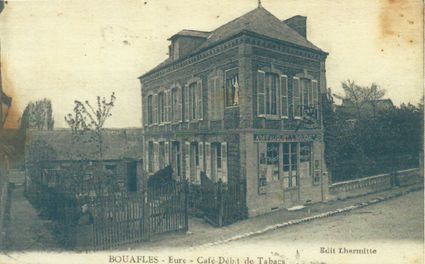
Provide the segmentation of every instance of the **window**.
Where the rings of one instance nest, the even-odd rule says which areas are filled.
[[[148,170],[149,172],[153,172],[154,170],[154,144],[151,140],[148,144]]]
[[[299,78],[295,77],[294,76],[293,83],[293,112],[294,118],[301,118],[302,114],[301,107],[302,107],[300,87],[300,82]]]
[[[166,152],[165,149],[165,142],[161,141],[160,143],[159,141],[159,168],[161,169],[165,167],[166,166],[165,161]]]
[[[226,107],[235,106],[239,105],[239,88],[240,88],[238,76],[238,69],[234,69],[226,71],[226,78],[225,95]]]
[[[189,85],[184,87],[184,98],[183,96],[184,104],[184,113],[185,121],[196,120],[202,120],[203,116],[203,114],[202,81],[198,79],[198,81],[190,83]]]
[[[191,142],[190,145],[190,180],[192,183],[199,182],[199,173],[200,171],[198,169],[200,165],[199,145],[198,142]]]
[[[297,176],[298,170],[297,172],[298,164],[298,148],[297,150],[298,144],[296,143],[283,143],[283,149],[282,147],[283,157],[283,176],[284,186],[285,188],[289,188],[297,186]]]
[[[211,167],[212,165],[211,178],[215,181],[216,181],[220,178],[219,176],[220,170],[222,166],[221,151],[221,144],[219,143],[212,143],[211,146]]]
[[[173,174],[175,179],[180,179],[181,177],[181,159],[180,144],[178,141],[174,141],[173,143],[172,141],[172,159],[171,161],[173,170]]]
[[[279,180],[279,143],[258,143],[259,163],[259,186],[264,186],[271,182]]]
[[[300,144],[300,167],[299,171],[300,173],[300,177],[311,177],[311,143],[309,142],[303,142],[301,143]]]
[[[312,79],[294,77],[293,82],[293,105],[294,117],[297,118],[305,117],[307,116],[311,118],[317,118],[318,116],[319,100],[318,95],[319,97],[318,82],[315,80],[310,80]]]
[[[278,88],[278,76],[275,74],[270,73],[266,73],[265,86],[265,114],[268,115],[276,115],[277,113],[277,104],[278,98],[277,94]]]
[[[280,116],[284,118],[288,117],[288,97],[287,76],[268,72],[258,71],[257,76],[257,114],[260,116]]]
[[[166,121],[166,104],[165,94],[166,93],[162,92],[158,94],[158,123],[162,123]]]
[[[148,124],[153,124],[153,106],[152,102],[153,100],[153,96],[151,95],[148,96],[147,105],[147,116]]]
[[[197,84],[196,82],[189,84],[189,107],[190,119],[194,120],[197,116],[196,115],[197,108],[196,110],[196,105],[197,97],[196,99],[197,93]]]
[[[180,89],[181,88],[175,87],[171,89],[171,107],[170,120],[174,122],[181,121],[182,117],[182,104],[181,106],[182,99]]]
[[[288,117],[288,83],[287,76],[285,75],[281,75],[280,78],[280,95],[281,99],[280,104],[280,109],[281,117],[286,118]]]
[[[214,75],[214,76],[208,78],[208,112],[210,120],[221,120],[223,119],[224,109],[224,99],[223,95],[222,78],[221,76]]]

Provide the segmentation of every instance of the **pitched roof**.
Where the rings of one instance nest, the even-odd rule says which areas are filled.
[[[310,42],[272,14],[262,7],[259,7],[227,23],[213,31],[207,39],[198,49],[202,49],[235,35],[241,32],[246,31],[287,42],[303,47],[323,52],[322,50]]]
[[[71,130],[65,130],[41,131],[30,131],[27,138],[27,145],[26,152],[40,152],[39,159],[54,160],[76,160],[81,159],[98,160],[99,156],[97,142],[89,139],[93,136],[87,134],[79,136],[77,140],[73,142]],[[142,159],[143,155],[140,129],[106,129],[102,135],[103,143],[103,160],[118,160],[126,158],[137,159]],[[42,157],[46,151],[50,152],[47,159]]]
[[[211,32],[188,30],[183,30],[172,36],[170,40],[179,35],[201,37],[207,39],[201,45],[186,56],[186,58],[197,52],[213,46],[242,32],[251,32],[266,37],[275,39],[318,52],[326,53],[298,33],[261,6],[260,6],[255,9],[219,27]],[[146,75],[156,70],[166,66],[174,62],[169,57],[167,59],[143,75]]]
[[[178,36],[186,36],[193,37],[206,38],[212,33],[210,32],[203,31],[191,30],[184,29],[175,34],[171,37],[170,36],[169,41]]]

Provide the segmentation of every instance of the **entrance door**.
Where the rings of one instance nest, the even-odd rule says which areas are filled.
[[[127,190],[130,192],[136,192],[137,190],[137,163],[136,161],[132,161],[127,163]]]
[[[301,142],[300,145],[300,166],[299,170],[300,174],[300,178],[304,178],[311,177],[311,143],[309,142]]]

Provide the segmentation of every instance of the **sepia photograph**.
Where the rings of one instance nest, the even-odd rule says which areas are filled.
[[[0,263],[108,263],[177,264],[247,264],[424,263],[424,5],[420,0],[218,0],[0,0]]]

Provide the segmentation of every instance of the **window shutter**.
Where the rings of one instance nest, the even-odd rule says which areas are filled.
[[[184,154],[185,160],[185,170],[186,180],[190,181],[190,142],[185,142]]]
[[[177,87],[177,94],[176,94],[178,101],[178,107],[177,111],[178,117],[178,121],[180,121],[180,123],[183,119],[183,106],[182,102],[183,98],[182,99],[183,94],[182,89],[180,86],[178,89]]]
[[[287,76],[285,75],[281,75],[280,80],[280,92],[281,100],[280,104],[281,108],[281,117],[288,117],[288,89]]]
[[[261,71],[258,71],[257,74],[257,113],[258,115],[262,115],[265,114],[265,72]]]
[[[213,104],[216,102],[215,97],[215,79],[214,77],[210,77],[209,79],[208,77],[208,91],[207,89],[208,98],[207,96],[208,102],[207,100],[208,108],[208,118],[211,120],[215,119],[216,114],[215,111]]]
[[[164,122],[168,122],[169,120],[169,91],[165,91],[164,94],[164,105],[165,103],[164,109],[165,113],[164,114]]]
[[[145,168],[146,172],[150,172],[149,169],[150,160],[149,159],[149,143],[147,140],[145,143],[145,147],[146,151],[144,151],[145,155],[144,153],[145,160],[144,165],[145,163]]]
[[[224,94],[224,75],[222,71],[220,71],[217,79],[216,80],[215,86],[216,90],[216,96],[215,103],[217,106],[217,108],[218,112],[216,116],[218,120],[223,120],[224,116],[225,101]]]
[[[301,100],[300,85],[300,81],[298,77],[294,77],[293,82],[293,113],[294,117],[301,117]]]
[[[168,141],[166,141],[165,144],[165,160],[164,158],[166,166],[168,166],[170,163],[170,158],[169,160],[170,153],[169,149],[170,145]]]
[[[199,156],[199,167],[201,171],[204,171],[204,146],[203,142],[199,142],[198,144]]]
[[[159,170],[159,142],[154,142],[154,171],[155,172]]]
[[[228,180],[227,160],[227,142],[222,142],[221,145],[221,150],[222,168],[222,181],[226,183]]]
[[[183,109],[184,107],[183,114],[183,120],[185,121],[189,121],[189,88],[187,85],[183,87],[183,99],[182,97],[183,103]]]
[[[153,124],[157,124],[157,94],[154,94],[152,98],[152,118]]]
[[[147,126],[148,124],[148,110],[147,97],[143,98],[143,106],[142,104],[143,111],[143,115],[142,115],[144,126]]]
[[[319,104],[319,95],[318,84],[317,80],[313,80],[312,83],[312,88],[313,100],[313,104],[317,114],[318,116]]]
[[[211,179],[211,144],[209,142],[205,142],[205,169],[207,176],[207,177]]]
[[[197,87],[198,91],[196,92],[197,98],[197,112],[198,110],[197,116],[199,120],[203,120],[203,93],[202,80],[199,80],[197,84]]]

